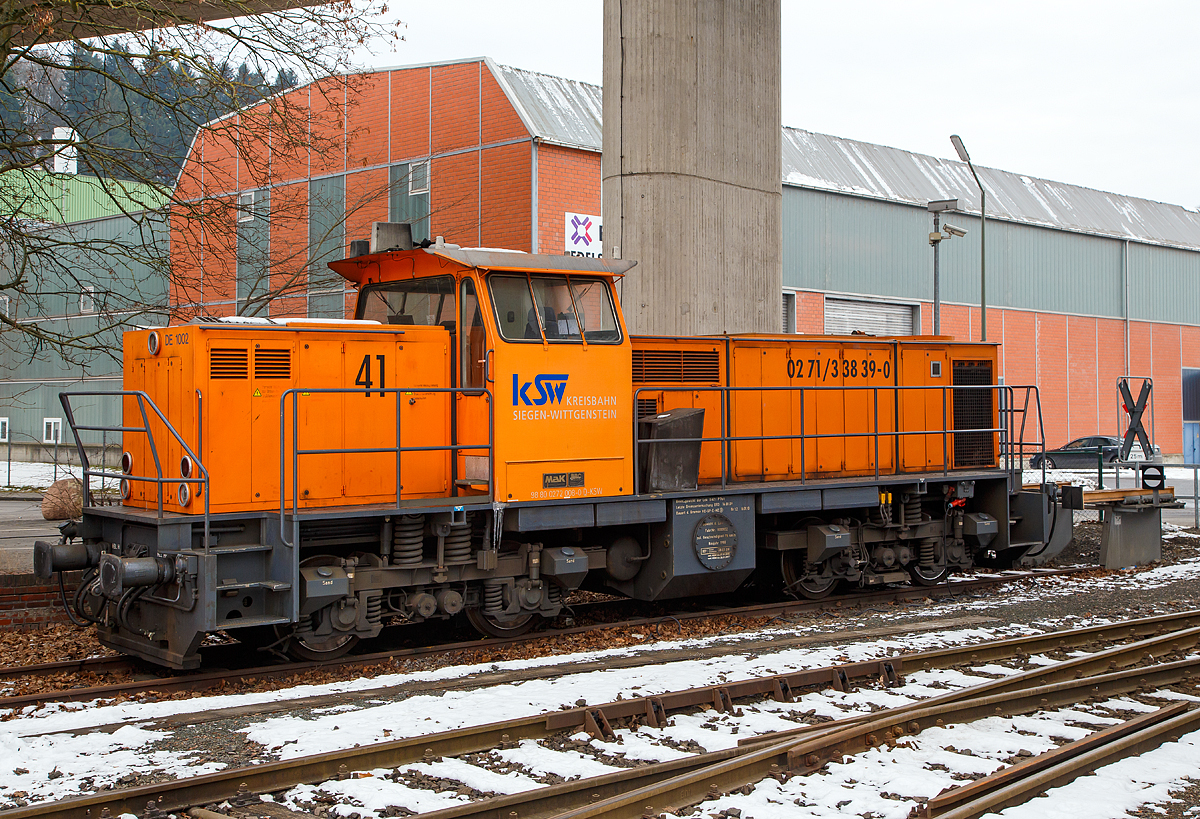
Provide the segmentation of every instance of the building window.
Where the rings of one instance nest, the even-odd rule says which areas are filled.
[[[81,314],[89,314],[95,312],[94,305],[94,301],[95,287],[90,285],[86,285],[82,287],[80,295],[79,310]]]
[[[782,331],[785,333],[796,333],[796,293],[783,293],[782,316]]]
[[[409,195],[415,195],[429,192],[429,164],[426,160],[425,162],[416,162],[410,164],[409,184]]]
[[[254,220],[255,214],[255,192],[251,191],[239,194],[238,205],[238,222],[249,222]]]
[[[61,427],[62,423],[61,418],[44,418],[43,435],[43,443],[50,444],[56,444],[61,442]]]
[[[9,417],[0,417],[0,443],[7,443],[9,440]]]

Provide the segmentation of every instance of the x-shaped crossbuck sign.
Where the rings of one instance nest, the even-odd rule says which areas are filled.
[[[1132,400],[1128,379],[1119,379],[1118,384],[1124,406],[1129,415],[1129,425],[1125,433],[1120,452],[1121,461],[1128,460],[1135,437],[1141,444],[1147,460],[1152,456],[1152,448],[1146,431],[1142,422],[1142,418],[1151,390],[1151,383],[1149,379],[1144,380],[1137,401]]]

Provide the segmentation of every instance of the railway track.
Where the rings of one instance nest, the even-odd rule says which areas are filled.
[[[155,677],[101,685],[65,686],[58,690],[29,692],[0,698],[0,712],[53,702],[76,702],[149,693],[204,692],[218,689],[233,681],[262,681],[285,679],[313,670],[347,670],[378,668],[385,671],[403,659],[413,660],[462,651],[495,649],[546,638],[581,634],[609,628],[654,628],[658,633],[665,624],[716,617],[773,617],[831,609],[866,606],[920,598],[944,598],[1037,578],[1077,574],[1084,568],[1000,572],[930,587],[904,586],[818,600],[785,601],[672,612],[612,622],[599,621],[577,627],[548,629],[508,638],[490,638],[428,646],[397,648],[318,662],[276,663],[268,666],[221,668],[208,672],[164,673]],[[105,657],[0,669],[0,680],[51,679],[68,675],[110,675],[147,673],[145,665],[127,657]],[[218,651],[228,651],[233,646],[217,646]],[[213,659],[230,659],[228,654]]]
[[[429,819],[571,817],[640,817],[683,808],[772,777],[783,779],[815,771],[832,761],[876,748],[897,746],[924,730],[990,717],[1024,714],[1173,685],[1200,676],[1200,611],[1189,612],[782,674],[607,703],[215,773],[189,779],[97,793],[65,801],[35,804],[1,812],[4,819],[85,819],[111,813],[184,810],[229,800],[235,805],[259,804],[252,794],[277,792],[297,785],[346,778],[351,772],[399,767],[434,758],[484,752],[520,741],[585,730],[597,737],[610,737],[622,720],[660,728],[673,715],[702,706],[729,713],[753,697],[791,703],[802,691],[832,687],[845,690],[862,681],[896,685],[907,672],[985,663],[1095,645],[1099,650],[880,711],[749,737],[735,747],[491,799],[428,814]],[[1183,703],[1074,747],[1023,764],[1026,769],[928,801],[928,815],[966,816],[981,806],[1010,803],[1127,753],[1135,752],[1200,727],[1200,712]]]

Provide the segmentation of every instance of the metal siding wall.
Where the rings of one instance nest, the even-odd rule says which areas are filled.
[[[1052,312],[1117,317],[1122,317],[1121,242],[1117,240],[995,221],[988,221],[988,304]],[[968,235],[966,244],[972,247],[975,262],[972,268],[978,270],[978,219],[971,219],[972,233]],[[963,300],[978,302],[978,275],[972,281],[972,295]]]
[[[408,222],[412,224],[412,237],[415,243],[429,238],[429,185],[427,176],[425,193],[410,194],[410,163],[395,164],[389,168],[389,220],[393,222]],[[425,175],[430,173],[430,162],[425,162]]]
[[[325,266],[327,262],[344,258],[345,243],[345,176],[310,180],[309,186],[309,237],[310,259],[308,295],[308,317],[344,318],[344,301],[341,289],[333,282],[341,280]]]
[[[247,221],[238,220],[237,226],[236,279],[236,295],[240,312],[243,302],[248,298],[265,294],[269,291],[270,255],[270,189],[254,190],[253,218]],[[266,316],[268,311],[264,305],[258,305],[249,312],[253,315]]]
[[[921,299],[932,299],[932,253],[926,240],[933,222],[925,210],[878,201],[785,186],[783,222],[784,283],[787,287]]]
[[[1165,321],[1193,325],[1200,323],[1200,253],[1131,243],[1129,248],[1130,288],[1130,318],[1137,320]]]
[[[783,222],[784,286],[814,290],[932,300],[933,253],[927,238],[932,229],[932,215],[919,207],[785,186]],[[1121,240],[988,220],[988,306],[1117,317],[1122,315]],[[942,299],[946,303],[979,304],[980,227],[978,218],[954,212],[942,220],[968,230],[967,236],[943,241],[940,252]],[[1200,255],[1164,248],[1132,245],[1130,259],[1136,283],[1140,268],[1133,264],[1133,246],[1148,251],[1165,278],[1191,275],[1191,282],[1200,282]],[[1172,309],[1180,315],[1187,310],[1183,303],[1171,302]],[[1155,319],[1182,321],[1160,312]]]
[[[59,397],[60,392],[73,390],[114,391],[121,389],[121,380],[118,376],[113,378],[66,381],[51,383],[0,383],[0,416],[10,417],[10,439],[13,444],[38,443],[42,441],[44,418],[62,418],[62,446],[73,446],[74,440],[69,431]],[[86,403],[79,399],[73,403],[77,423],[93,426],[118,424],[120,420],[120,401],[113,399],[89,399]],[[81,433],[85,443],[102,443],[102,433]],[[0,443],[0,461],[6,457],[5,445]],[[114,442],[114,436],[109,435],[109,443]],[[5,473],[0,465],[0,476]]]
[[[0,350],[0,415],[9,417],[14,443],[41,440],[42,418],[63,416],[57,394],[65,389],[121,389],[121,365],[104,351],[112,350],[119,359],[122,327],[115,327],[92,340],[90,351],[73,351],[73,362],[67,363],[50,345],[33,345],[29,338],[12,337]],[[134,248],[130,256],[162,257],[164,265],[130,264],[128,259],[106,253],[81,254],[66,263],[70,269],[65,275],[95,286],[94,309],[112,312],[109,322],[121,322],[125,326],[166,323],[166,315],[154,310],[167,305],[168,285],[165,270],[169,252],[169,234],[163,220],[152,214],[139,223],[125,215],[67,226],[79,239],[124,244]],[[55,307],[66,307],[70,315],[41,320],[38,324],[49,332],[80,336],[96,332],[100,324],[96,313],[79,315],[79,300],[76,296]],[[81,418],[112,425],[120,421],[120,404],[114,401],[85,409]],[[61,273],[44,276],[40,270],[37,277],[51,279],[46,286],[57,287],[62,281]],[[27,300],[21,315],[29,317]]]

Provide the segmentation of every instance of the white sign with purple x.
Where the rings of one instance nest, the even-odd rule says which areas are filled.
[[[567,255],[573,255],[599,258],[603,256],[602,241],[602,222],[600,216],[565,212],[565,251]]]

